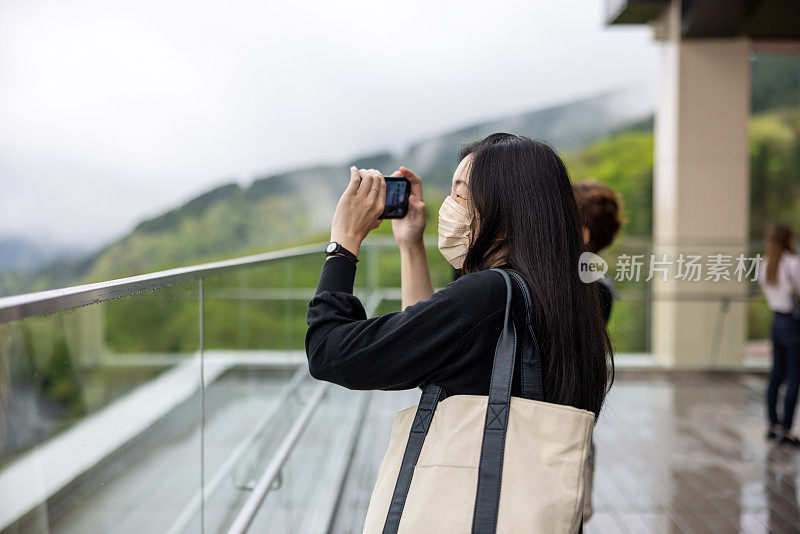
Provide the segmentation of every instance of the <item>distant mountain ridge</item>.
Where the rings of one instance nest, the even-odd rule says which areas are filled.
[[[82,248],[61,247],[28,239],[23,237],[2,237],[0,241],[0,274],[11,271],[24,273],[36,270],[57,259],[73,260],[86,254],[86,250]]]
[[[258,178],[245,188],[234,182],[221,185],[163,214],[140,222],[132,232],[88,257],[76,262],[56,262],[33,276],[4,276],[0,285],[0,294],[28,291],[127,276],[172,267],[322,239],[327,232],[336,203],[348,180],[350,165],[390,172],[402,164],[414,170],[424,178],[428,197],[434,199],[443,197],[449,188],[459,146],[499,130],[545,140],[561,151],[573,150],[631,124],[648,119],[653,111],[647,97],[633,91],[618,91],[546,108],[469,125],[413,144],[402,154],[374,153],[335,165],[308,167]]]
[[[401,163],[418,172],[425,179],[427,199],[431,205],[447,191],[459,145],[495,131],[507,131],[546,140],[562,152],[575,151],[570,172],[584,178],[616,180],[615,188],[628,184],[636,191],[628,191],[629,203],[635,199],[641,213],[649,213],[652,158],[652,103],[645,91],[634,89],[614,92],[529,112],[474,123],[413,144],[403,154],[375,153],[337,165],[320,166],[273,174],[257,179],[247,188],[234,183],[219,186],[168,212],[141,222],[130,234],[78,261],[60,259],[36,273],[0,272],[0,295],[58,287],[83,282],[101,280],[280,247],[325,238],[334,208],[349,175],[347,168],[352,164],[389,172]],[[755,139],[751,185],[755,220],[763,219],[762,212],[774,214],[778,206],[786,220],[794,220],[794,203],[784,201],[794,192],[796,162],[793,142],[800,99],[800,56],[769,56],[757,55],[751,64],[751,105],[753,113],[778,112],[777,117],[761,117],[750,125],[762,134]],[[643,215],[638,223],[629,225],[645,232],[648,218]],[[608,136],[619,130],[636,131],[645,135]],[[786,187],[775,189],[773,183],[779,174]],[[782,171],[763,171],[777,164]],[[770,202],[762,201],[769,190]],[[760,223],[751,225],[760,232]]]

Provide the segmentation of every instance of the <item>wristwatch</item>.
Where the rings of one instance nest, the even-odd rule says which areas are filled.
[[[343,247],[342,245],[335,241],[331,241],[326,247],[324,251],[326,256],[330,256],[337,255],[343,256],[357,263],[359,261],[356,255],[351,252]]]

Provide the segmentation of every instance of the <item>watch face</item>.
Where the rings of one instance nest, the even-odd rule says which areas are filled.
[[[326,248],[326,252],[330,253],[334,252],[337,246],[337,243],[333,242],[332,242],[328,244]]]

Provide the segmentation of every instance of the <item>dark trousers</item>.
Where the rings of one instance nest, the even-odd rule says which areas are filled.
[[[768,416],[771,424],[781,424],[786,431],[791,428],[798,396],[798,389],[800,385],[800,322],[789,314],[774,312],[771,333],[773,348],[773,366],[771,371],[767,393]],[[784,382],[786,386],[783,405],[782,420],[778,418],[777,409],[778,395],[780,387]]]

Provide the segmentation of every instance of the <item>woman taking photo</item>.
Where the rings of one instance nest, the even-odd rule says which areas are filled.
[[[599,414],[609,383],[611,349],[594,286],[580,282],[577,267],[580,254],[585,250],[575,200],[566,168],[556,152],[546,144],[520,136],[497,133],[462,149],[450,191],[439,212],[439,250],[461,275],[439,292],[433,290],[423,240],[425,215],[421,179],[403,166],[394,174],[406,177],[412,185],[407,216],[391,222],[401,256],[402,311],[367,319],[361,302],[352,294],[360,245],[369,232],[379,225],[385,198],[385,181],[378,171],[352,168],[350,182],[340,200],[332,222],[331,241],[316,293],[308,308],[306,346],[310,372],[314,377],[352,389],[400,390],[436,384],[444,404],[453,396],[485,396],[490,393],[494,356],[505,331],[508,284],[490,268],[501,267],[520,274],[529,289],[530,324],[522,286],[513,283],[507,314],[516,333],[531,331],[541,355],[542,401],[559,405],[565,415],[570,407]],[[512,397],[523,397],[520,370],[524,357],[516,357],[510,387]],[[518,353],[525,345],[512,345]]]
[[[796,296],[800,294],[800,260],[796,254],[796,244],[794,235],[789,227],[778,224],[768,230],[766,258],[760,267],[759,280],[769,308],[773,313],[771,336],[773,348],[773,365],[770,375],[767,393],[767,413],[770,425],[767,434],[767,439],[776,439],[780,442],[800,447],[800,439],[791,432],[800,384],[800,320],[795,302]],[[778,391],[785,382],[783,410],[781,417],[777,415]]]

